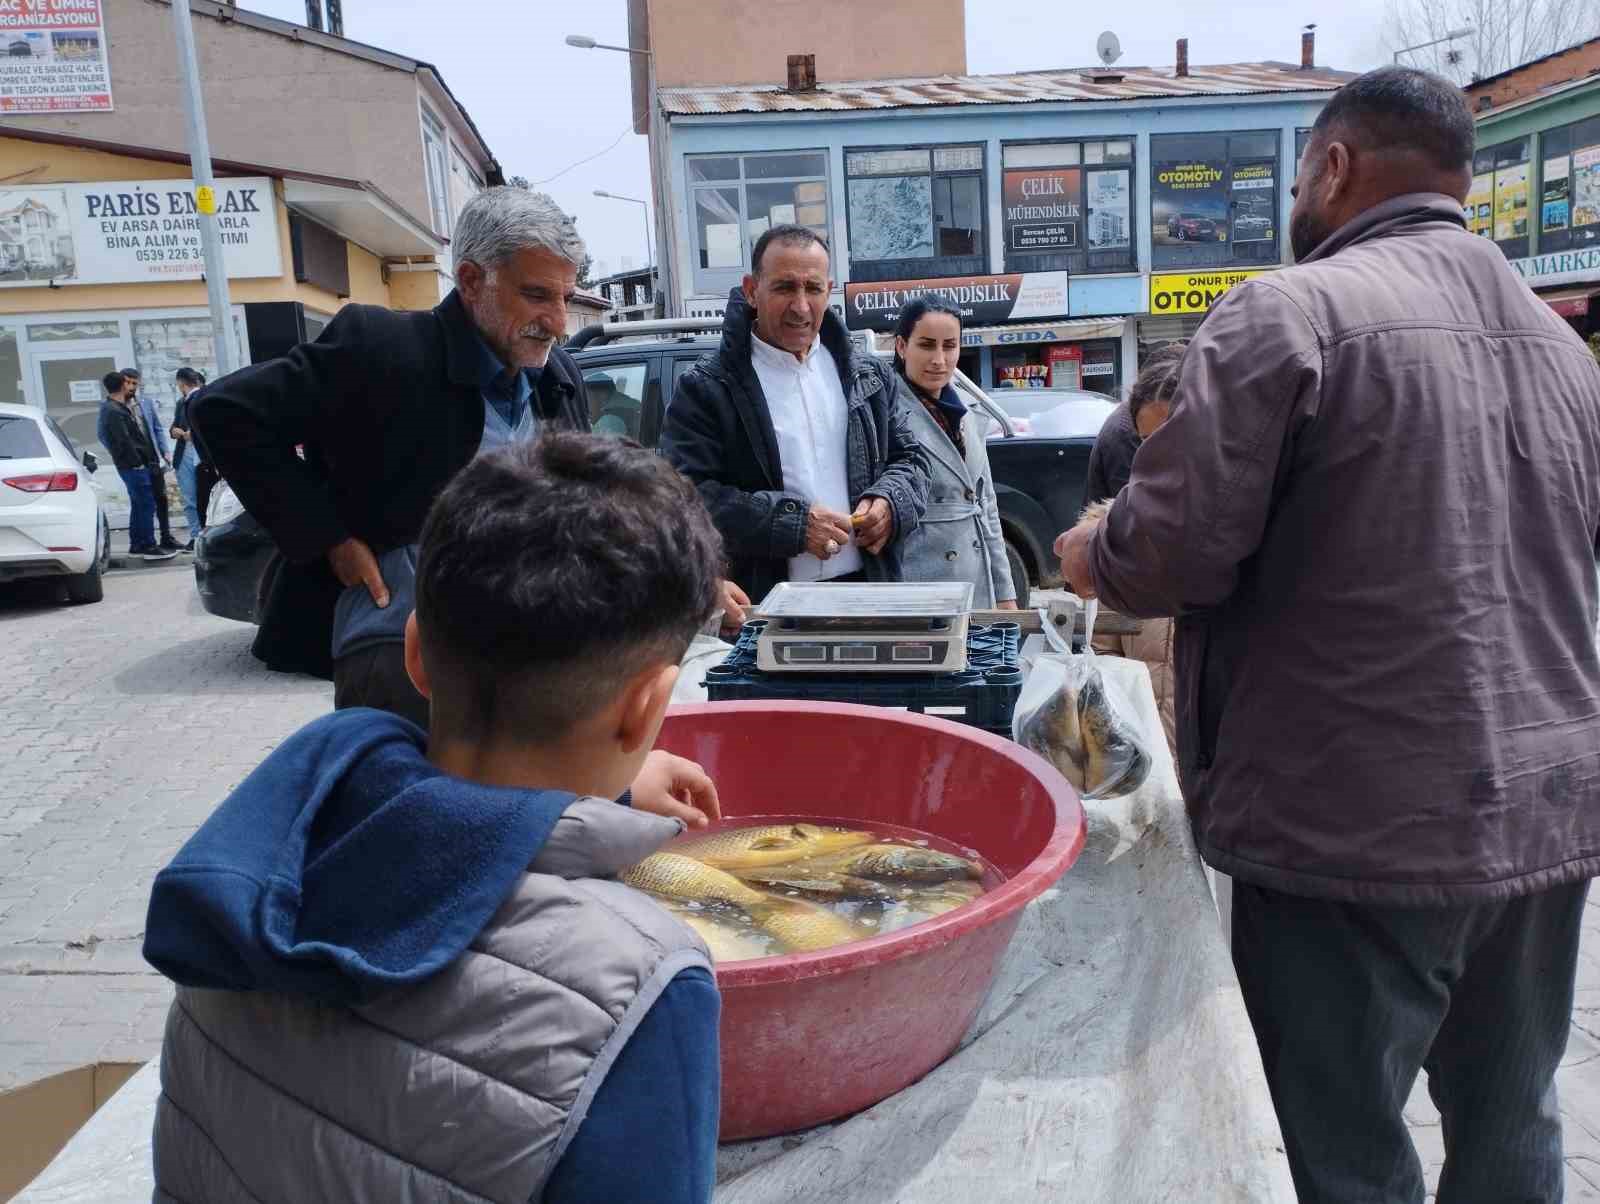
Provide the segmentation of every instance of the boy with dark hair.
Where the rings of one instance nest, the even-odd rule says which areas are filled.
[[[167,1025],[153,1154],[159,1199],[699,1202],[711,1197],[719,1105],[716,992],[704,946],[684,926],[613,876],[680,833],[682,822],[613,802],[639,774],[659,730],[685,648],[717,603],[721,544],[692,487],[657,456],[625,441],[562,432],[477,457],[442,491],[421,532],[417,610],[406,625],[406,666],[431,705],[432,736],[388,712],[352,707],[321,718],[284,743],[237,789],[156,879],[147,922],[145,957],[180,984]]]

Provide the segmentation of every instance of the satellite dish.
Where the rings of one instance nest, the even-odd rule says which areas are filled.
[[[1096,46],[1097,53],[1103,63],[1109,67],[1121,56],[1122,52],[1118,37],[1114,32],[1107,30],[1099,35]]]

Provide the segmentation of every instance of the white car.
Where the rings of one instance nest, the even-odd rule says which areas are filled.
[[[17,404],[0,404],[0,583],[32,577],[61,577],[72,603],[100,602],[103,597],[102,577],[110,558],[109,527],[102,503],[90,476],[98,466],[92,452],[81,455],[56,422],[41,410]]]

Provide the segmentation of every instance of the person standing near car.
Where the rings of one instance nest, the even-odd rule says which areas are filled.
[[[961,351],[961,311],[948,301],[924,296],[905,303],[896,322],[894,364],[900,383],[915,403],[906,407],[915,433],[928,453],[928,503],[919,524],[902,542],[902,574],[905,581],[968,581],[974,585],[973,608],[1016,610],[1017,592],[1006,550],[983,433],[975,415],[966,409],[952,383]]]
[[[196,369],[186,366],[177,371],[174,380],[180,396],[169,432],[173,440],[172,462],[182,498],[190,537],[184,550],[193,552],[195,539],[203,528],[203,513],[198,500],[198,473],[201,466],[201,453],[191,438],[187,413],[189,396],[205,382],[205,376]]]
[[[404,664],[404,625],[414,606],[416,544],[423,518],[447,481],[482,449],[532,439],[542,429],[589,430],[588,404],[582,377],[569,355],[558,347],[585,248],[570,219],[545,195],[508,186],[482,190],[461,210],[453,235],[457,287],[432,311],[402,312],[353,303],[340,310],[315,342],[301,344],[280,359],[244,368],[206,386],[187,407],[192,431],[246,509],[269,531],[285,560],[272,581],[254,653],[271,667],[332,676],[336,707],[376,706],[427,726],[427,705],[410,680]]]
[[[174,552],[183,550],[171,533],[169,507],[165,475],[167,468],[172,465],[171,452],[165,427],[160,420],[159,410],[155,402],[141,391],[141,375],[137,369],[130,368],[121,370],[130,385],[129,395],[134,411],[158,457],[156,465],[151,469],[151,481],[156,519],[160,534],[160,547]]]
[[[128,493],[130,505],[129,534],[130,554],[148,560],[171,559],[177,551],[159,547],[156,542],[154,501],[152,494],[152,472],[161,462],[136,412],[136,403],[129,398],[131,388],[123,372],[111,372],[104,377],[102,383],[105,394],[97,419],[97,439],[108,451]]]
[[[1567,1045],[1589,878],[1600,872],[1600,596],[1595,557],[1600,528],[1600,371],[1585,344],[1462,219],[1476,141],[1473,115],[1455,84],[1412,68],[1384,67],[1345,84],[1318,114],[1294,184],[1291,235],[1296,264],[1237,285],[1211,309],[1182,357],[1170,419],[1140,447],[1131,479],[1101,523],[1080,524],[1062,543],[1063,574],[1080,591],[1133,616],[1177,615],[1179,766],[1197,845],[1208,864],[1233,876],[1231,947],[1302,1204],[1421,1201],[1426,1185],[1402,1112],[1421,1069],[1444,1119],[1439,1201],[1559,1201],[1566,1172],[1554,1075]]]
[[[756,603],[781,581],[899,580],[902,542],[920,521],[927,497],[927,455],[918,442],[891,368],[853,349],[843,324],[828,306],[832,284],[827,243],[817,232],[799,225],[777,225],[764,232],[753,247],[750,274],[729,294],[720,346],[682,376],[665,418],[660,449],[669,461],[695,483],[728,547],[733,581]]]

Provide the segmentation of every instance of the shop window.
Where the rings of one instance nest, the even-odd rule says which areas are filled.
[[[1474,156],[1472,181],[1464,210],[1469,231],[1495,240],[1508,257],[1519,258],[1529,254],[1529,139],[1523,138],[1479,149]]]
[[[17,335],[14,330],[0,328],[0,403],[15,404],[25,404],[26,399],[22,376],[22,366]]]
[[[998,348],[992,353],[993,377],[990,387],[996,390],[995,399],[1014,417],[1024,417],[1039,408],[1031,403],[1018,404],[1009,400],[1012,389],[1063,389],[1095,392],[1114,398],[1118,395],[1121,383],[1120,362],[1120,341],[1113,339]]]
[[[1295,169],[1297,174],[1312,132],[1311,128],[1298,128],[1296,132],[1295,157]]]
[[[121,339],[121,328],[119,322],[76,321],[66,321],[30,324],[27,328],[29,342],[108,340],[114,341]]]
[[[1136,271],[1132,214],[1133,142],[1126,139],[1007,144],[1002,147],[1005,270],[1013,272],[1069,271],[1074,273]]]
[[[687,157],[686,168],[694,218],[696,292],[721,293],[739,284],[749,267],[751,251],[761,234],[774,225],[796,224],[808,227],[827,240],[830,231],[826,152],[818,151]]]
[[[1151,136],[1152,268],[1182,269],[1280,261],[1278,157],[1278,131]]]
[[[425,170],[433,227],[436,233],[447,237],[451,230],[448,194],[448,144],[442,123],[424,107],[421,112]]]
[[[1600,118],[1594,118],[1547,131],[1540,136],[1540,155],[1542,168],[1538,250],[1542,253],[1589,247],[1600,241]],[[1469,226],[1481,234],[1481,221],[1474,223],[1474,202],[1483,203],[1482,195],[1469,196]],[[1474,158],[1474,194],[1482,194],[1479,160]]]
[[[941,277],[981,273],[986,270],[985,229],[984,149],[979,145],[847,150],[845,157],[851,282]]]

